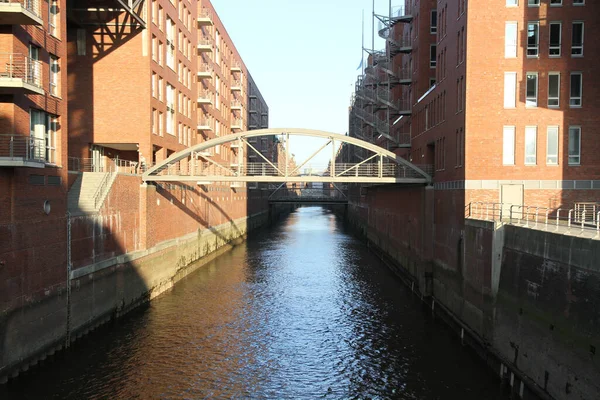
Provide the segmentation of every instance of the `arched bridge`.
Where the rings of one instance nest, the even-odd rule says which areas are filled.
[[[158,181],[195,181],[204,183],[223,182],[321,183],[392,183],[427,184],[431,183],[431,176],[421,168],[387,150],[368,142],[347,136],[323,131],[304,129],[263,129],[238,133],[215,138],[178,152],[147,170],[142,177],[145,182]],[[289,140],[291,136],[298,136],[322,138],[326,142],[307,159],[297,163],[290,152]],[[264,149],[257,149],[257,138],[274,136],[283,138],[279,153],[264,154]],[[352,162],[340,160],[336,149],[339,144],[364,149],[362,159],[355,158]],[[331,144],[331,151],[328,164],[321,169],[305,168],[317,155]],[[233,160],[225,161],[217,155],[221,151],[221,146],[229,146],[234,152]],[[248,151],[253,153],[253,160],[243,154]]]

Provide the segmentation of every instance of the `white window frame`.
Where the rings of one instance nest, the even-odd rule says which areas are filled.
[[[571,72],[570,74],[569,87],[569,106],[572,108],[581,108],[582,106],[582,89],[583,91],[582,73],[580,72]],[[573,96],[572,90],[572,82],[573,76],[579,76],[579,96]]]
[[[546,165],[558,165],[559,161],[559,126],[547,126],[546,149]],[[551,144],[553,144],[555,149],[554,152],[551,152]]]
[[[508,109],[512,108],[516,108],[517,86],[517,72],[504,72],[504,108]]]
[[[561,55],[562,39],[562,23],[559,21],[553,21],[549,23],[549,43],[548,41],[549,47],[549,57],[560,57]],[[558,25],[559,29],[559,40],[558,45],[552,45],[551,40],[552,27],[554,24],[554,26]],[[552,54],[553,50],[558,52],[556,54]]]
[[[437,34],[437,28],[438,22],[437,17],[437,9],[433,9],[435,10],[431,10],[430,17],[430,33],[433,34]],[[435,14],[435,25],[434,25],[433,21]]]
[[[526,126],[525,129],[524,148],[525,146],[524,157],[524,165],[537,165],[537,126]],[[530,139],[533,138],[533,153],[528,153],[528,140],[532,140]]]
[[[518,22],[512,21],[507,21],[505,24],[505,58],[517,58],[518,38]]]
[[[541,0],[528,0],[528,7],[540,7]]]
[[[581,126],[576,125],[574,126],[569,126],[568,141],[568,165],[581,165]],[[578,144],[577,149],[572,149],[572,133],[576,133],[578,137]]]
[[[525,95],[526,103],[526,107],[537,107],[538,105],[539,82],[539,76],[537,72],[527,72],[525,76],[525,89],[526,93]],[[528,86],[529,82],[528,77],[530,76],[535,76],[535,96],[534,98],[528,97]]]
[[[172,85],[168,83],[166,89],[166,102],[167,106],[166,133],[173,135],[175,135],[174,129],[175,117],[175,89]]]
[[[48,33],[53,36],[59,38],[58,23],[59,20],[58,15],[58,0],[49,0],[48,15]]]
[[[540,30],[540,25],[539,21],[527,21],[527,35],[529,34],[529,26],[531,25],[535,26],[536,36],[535,44],[530,45],[529,40],[529,36],[527,36],[527,53],[527,57],[531,58],[535,58],[539,57],[539,52]]]
[[[51,53],[49,56],[49,91],[50,95],[57,97],[60,95],[59,87],[60,79],[59,72],[60,74],[60,69],[59,58]]]
[[[45,138],[45,144],[46,148],[45,151],[45,159],[47,163],[56,164],[56,139],[58,127],[58,116],[49,114],[45,114],[47,115],[47,128]]]
[[[518,0],[506,0],[506,7],[518,7]]]
[[[583,21],[573,21],[572,24],[571,47],[571,57],[583,57],[584,53],[585,28],[585,25]],[[573,44],[574,37],[573,35],[575,31],[574,26],[580,24],[581,26],[581,44],[575,45]]]
[[[516,126],[503,126],[503,150],[502,161],[503,165],[515,165],[515,142]]]
[[[175,71],[175,47],[176,33],[175,35],[176,26],[174,22],[171,18],[167,16],[166,21],[166,65],[170,68]]]
[[[560,72],[549,72],[548,75],[548,107],[551,108],[559,108],[560,106],[560,97],[561,79]],[[550,91],[551,77],[556,76],[558,80],[557,94],[556,96],[552,96],[550,95],[551,89]]]

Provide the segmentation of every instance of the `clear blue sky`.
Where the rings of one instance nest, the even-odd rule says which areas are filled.
[[[269,106],[270,127],[293,127],[317,129],[343,134],[348,130],[348,109],[355,79],[361,72],[357,68],[361,59],[362,14],[364,9],[365,23],[365,44],[370,48],[371,40],[371,18],[372,0],[212,0],[213,5]],[[309,142],[293,142],[291,147],[297,158],[310,155],[313,145]],[[387,15],[389,0],[375,0],[375,11]],[[383,48],[383,41],[377,40],[376,47]],[[401,4],[400,0],[391,5]]]

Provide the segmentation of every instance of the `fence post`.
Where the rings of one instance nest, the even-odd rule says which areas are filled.
[[[586,210],[584,209],[582,213],[581,219],[582,217],[581,224],[581,228],[582,234],[585,228],[585,224]]]

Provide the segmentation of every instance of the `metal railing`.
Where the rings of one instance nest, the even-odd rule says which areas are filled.
[[[541,230],[580,235],[595,233],[595,237],[600,237],[600,209],[587,210],[583,209],[578,212],[576,208],[551,208],[535,206],[521,205],[516,205],[505,203],[472,202],[468,204],[466,216],[468,218],[495,221]]]
[[[27,10],[39,17],[41,17],[41,6],[40,8],[41,3],[40,0],[0,0],[0,3],[4,3],[21,4],[22,7]]]
[[[0,53],[0,83],[4,78],[13,79],[20,79],[27,83],[38,87],[42,87],[42,63],[29,57],[19,53]]]
[[[47,162],[45,140],[43,139],[30,136],[7,134],[0,134],[0,158],[6,158],[30,161]]]
[[[206,18],[211,20],[212,22],[213,17],[212,13],[209,9],[202,7],[204,8],[201,8],[198,14],[199,16],[199,18]]]
[[[212,96],[210,91],[208,90],[200,90],[198,96],[198,100],[212,101]]]
[[[116,166],[113,160],[107,159],[106,168],[107,166],[107,172],[103,177],[96,190],[93,196],[94,204],[94,208],[97,210],[108,185],[114,174],[116,174],[115,170]]]

